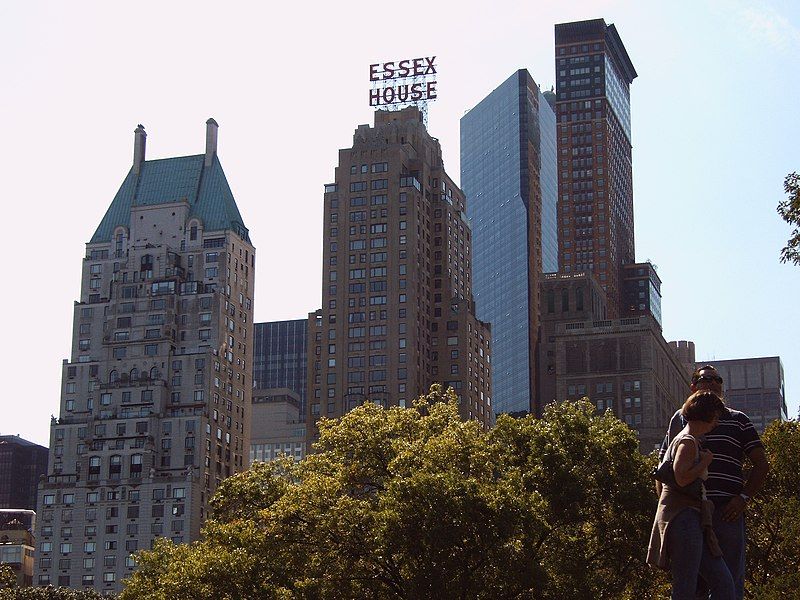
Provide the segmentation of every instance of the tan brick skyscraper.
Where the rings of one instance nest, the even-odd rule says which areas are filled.
[[[623,265],[635,263],[634,240],[630,85],[637,74],[614,25],[609,26],[601,19],[555,25],[555,38],[557,86],[556,114],[557,118],[559,190],[558,205],[559,239],[559,268],[562,273],[594,272],[607,296],[608,317],[619,317],[622,303]]]
[[[472,294],[471,267],[471,228],[466,219],[464,195],[444,171],[440,143],[427,132],[419,110],[413,107],[394,112],[376,111],[374,128],[363,124],[356,129],[352,148],[340,150],[334,183],[325,186],[322,309],[309,315],[308,418],[310,438],[315,436],[314,422],[321,416],[337,417],[368,400],[387,406],[408,406],[435,381],[452,386],[460,396],[462,416],[491,424],[490,333],[488,325],[476,319]]]

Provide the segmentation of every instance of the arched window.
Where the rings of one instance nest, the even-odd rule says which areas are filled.
[[[576,310],[581,312],[584,308],[584,302],[583,289],[579,287],[576,291]]]
[[[109,374],[109,383],[114,383],[118,381],[119,379],[119,375],[117,371],[118,370],[112,370]]]
[[[200,224],[198,220],[192,219],[188,224],[187,228],[189,232],[189,241],[196,241],[198,238],[198,234],[200,230]]]
[[[155,379],[160,379],[160,373],[158,368],[154,366],[150,371],[150,379],[156,380]]]
[[[569,294],[568,289],[564,288],[561,293],[561,312],[569,312]]]
[[[130,380],[134,381],[138,379],[139,377],[139,373],[138,369],[134,367],[130,372]]]

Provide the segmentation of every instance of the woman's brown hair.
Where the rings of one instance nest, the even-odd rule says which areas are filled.
[[[720,398],[712,392],[707,390],[696,392],[687,398],[680,412],[687,421],[698,421],[710,422],[724,410],[724,404]]]

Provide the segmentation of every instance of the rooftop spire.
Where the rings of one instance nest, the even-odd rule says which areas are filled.
[[[135,134],[133,168],[134,173],[139,173],[141,165],[145,160],[146,139],[147,135],[142,124],[138,124],[134,132]]]

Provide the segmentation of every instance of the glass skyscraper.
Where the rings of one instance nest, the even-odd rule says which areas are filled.
[[[523,69],[516,72],[461,118],[461,184],[468,200],[467,213],[473,228],[473,288],[478,318],[491,323],[494,345],[492,368],[495,413],[518,413],[530,411],[536,391],[536,350],[539,322],[539,282],[542,272],[558,270],[557,216],[556,211],[557,189],[556,119],[553,109],[527,70]]]
[[[307,319],[292,320],[258,323],[254,324],[253,380],[256,388],[263,389],[288,388],[300,397],[300,419],[304,420],[305,416],[307,365]]]

